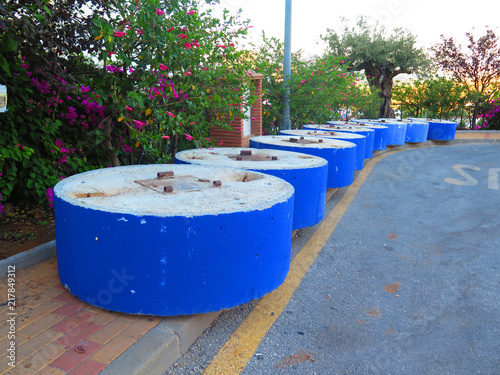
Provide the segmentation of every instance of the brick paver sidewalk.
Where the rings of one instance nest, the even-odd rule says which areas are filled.
[[[16,297],[15,340],[8,339],[10,326],[9,315],[7,278],[0,281],[1,297],[0,313],[3,317],[0,332],[0,374],[75,374],[93,375],[102,370],[161,321],[161,317],[138,316],[106,311],[83,302],[73,296],[61,285],[57,270],[57,262],[54,258],[30,268],[16,271],[15,297]],[[8,349],[11,341],[15,342],[16,354],[16,367],[9,366]]]

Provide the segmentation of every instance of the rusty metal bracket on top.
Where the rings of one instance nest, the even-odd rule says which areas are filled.
[[[289,140],[284,140],[282,141],[291,143],[308,144],[315,144],[322,143],[323,141],[323,139],[313,140],[305,139],[304,137],[296,138],[290,137]]]
[[[157,178],[153,179],[135,180],[134,182],[159,193],[165,194],[177,192],[198,191],[204,190],[210,188],[222,187],[222,182],[219,180],[212,181],[208,179],[203,179],[190,175],[175,176],[173,171],[157,172]]]
[[[268,156],[260,154],[258,155],[252,155],[252,150],[241,150],[239,155],[235,154],[231,154],[225,155],[229,158],[239,161],[265,161],[274,160],[272,161],[278,160],[278,156]]]

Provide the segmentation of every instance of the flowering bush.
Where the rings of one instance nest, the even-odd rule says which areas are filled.
[[[246,34],[247,24],[225,12],[221,20],[213,17],[201,0],[129,0],[103,3],[93,0],[75,0],[65,3],[62,9],[49,2],[44,7],[8,0],[0,9],[0,82],[7,85],[9,94],[8,112],[0,115],[0,129],[3,135],[0,139],[0,190],[3,200],[51,202],[53,185],[66,176],[95,168],[125,164],[168,162],[177,149],[211,145],[207,130],[214,125],[225,126],[228,118],[238,114],[230,112],[231,104],[239,104],[243,100],[238,92],[249,85],[242,51],[238,51],[235,39]],[[89,11],[80,11],[84,3]]]
[[[481,129],[500,130],[500,98],[495,98],[497,99],[490,100],[488,104],[485,109],[483,109],[482,113],[478,115],[478,119],[479,118],[483,120],[481,125],[476,125],[477,130]]]

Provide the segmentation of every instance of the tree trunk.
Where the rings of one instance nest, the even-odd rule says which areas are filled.
[[[472,112],[471,126],[471,130],[475,130],[476,122],[477,122],[478,110],[479,104],[480,103],[476,102],[474,104],[473,114]]]
[[[395,113],[391,106],[392,92],[393,80],[391,75],[387,75],[383,74],[381,78],[382,82],[381,83],[380,95],[382,98],[382,102],[379,108],[379,118],[395,118]]]
[[[106,135],[105,142],[106,152],[111,162],[113,167],[120,166],[120,162],[115,152],[112,144],[111,131],[111,119],[109,118],[105,120],[104,125],[104,130]]]
[[[367,73],[369,83],[371,90],[376,89],[377,94],[383,99],[379,107],[379,118],[395,118],[395,113],[391,106],[392,93],[393,79],[397,73],[389,71],[389,69],[383,66],[379,66],[377,67],[365,68],[365,74]]]

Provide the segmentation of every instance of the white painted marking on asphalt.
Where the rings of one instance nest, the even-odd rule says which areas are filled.
[[[500,168],[491,168],[489,169],[488,182],[488,189],[497,190],[499,190],[499,180]]]
[[[474,171],[479,171],[480,167],[469,165],[456,164],[451,167],[463,177],[465,178],[465,180],[461,180],[450,178],[445,178],[445,182],[452,184],[463,186],[474,186],[478,184],[478,183],[479,182],[466,172],[463,170],[466,169]]]

